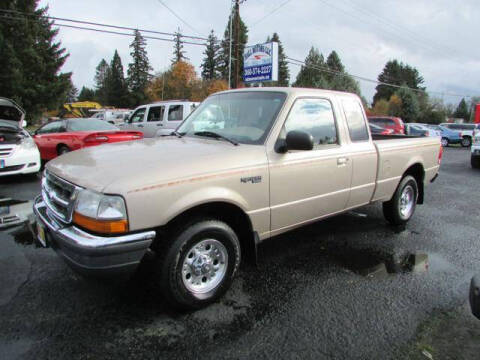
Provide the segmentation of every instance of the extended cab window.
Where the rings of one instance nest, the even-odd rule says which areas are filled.
[[[285,129],[285,134],[293,130],[298,130],[306,132],[313,136],[315,145],[337,144],[337,133],[333,111],[330,101],[323,99],[298,99],[293,106],[284,125]]]
[[[165,108],[165,106],[160,106],[156,107],[150,107],[147,121],[149,122],[162,121],[163,119]]]
[[[134,113],[130,119],[129,123],[136,123],[143,122],[144,117],[146,109],[144,108],[140,108],[142,109],[139,109]]]
[[[351,141],[356,142],[361,141],[365,141],[369,140],[369,136],[366,123],[360,103],[355,100],[345,99],[342,100],[342,104],[346,119],[349,131]]]
[[[183,119],[183,105],[170,105],[168,111],[168,121],[178,121]]]

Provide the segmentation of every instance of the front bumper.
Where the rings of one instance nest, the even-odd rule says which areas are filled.
[[[40,156],[38,149],[34,148],[30,150],[16,150],[9,156],[0,158],[0,159],[4,161],[4,167],[0,168],[0,176],[14,175],[19,174],[26,174],[37,173],[40,169],[41,165]]]
[[[63,258],[72,269],[84,275],[88,275],[97,277],[128,276],[134,272],[147,251],[156,234],[155,230],[112,237],[104,237],[90,234],[72,225],[65,226],[55,219],[39,195],[34,202],[33,209],[37,219],[45,229],[48,244]]]
[[[471,155],[475,157],[480,157],[480,146],[478,145],[473,145],[471,148]]]

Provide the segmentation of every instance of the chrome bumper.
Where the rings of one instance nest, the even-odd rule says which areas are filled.
[[[46,233],[48,242],[55,251],[61,255],[70,267],[83,274],[97,276],[107,276],[120,274],[128,275],[134,272],[156,235],[155,230],[112,237],[105,237],[90,234],[72,225],[65,225],[56,220],[53,215],[49,215],[49,210],[40,195],[34,201],[33,209],[38,221],[47,229]]]

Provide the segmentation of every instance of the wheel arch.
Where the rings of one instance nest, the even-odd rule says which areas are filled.
[[[417,203],[419,204],[423,204],[424,200],[424,184],[425,172],[424,168],[422,164],[417,162],[409,166],[402,176],[402,178],[408,175],[414,177],[417,183],[418,189],[418,198]]]

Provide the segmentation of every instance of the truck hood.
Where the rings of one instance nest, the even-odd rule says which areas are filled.
[[[5,129],[21,130],[23,126],[23,121],[25,117],[25,111],[17,104],[13,100],[1,97],[0,98],[0,128]]]
[[[47,170],[74,184],[100,192],[115,194],[125,194],[130,191],[174,180],[187,179],[193,176],[232,169],[237,169],[266,163],[266,155],[264,146],[242,144],[235,146],[225,141],[209,139],[186,137],[181,138],[171,137],[164,137],[103,145],[70,152],[51,161],[46,166]]]

